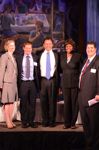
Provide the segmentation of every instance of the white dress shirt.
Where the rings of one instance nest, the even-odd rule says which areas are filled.
[[[42,54],[40,60],[40,67],[41,73],[41,77],[46,77],[46,57],[48,52],[46,49]],[[53,77],[56,67],[55,58],[53,51],[51,51],[53,50],[49,51],[50,56],[50,60],[51,66],[50,76]]]

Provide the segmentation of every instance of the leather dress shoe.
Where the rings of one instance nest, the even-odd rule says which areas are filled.
[[[22,124],[22,128],[28,128],[29,126],[29,124]]]
[[[63,129],[67,129],[71,127],[68,125],[67,126],[65,125],[64,124]]]
[[[70,127],[72,128],[70,129],[76,129],[78,127],[74,125]]]
[[[30,127],[33,128],[37,128],[38,127],[36,123],[32,122],[34,123],[30,123]]]
[[[56,125],[56,123],[55,122],[51,122],[49,125],[49,127],[55,127]]]
[[[48,127],[49,125],[48,121],[47,123],[42,123],[42,127]]]

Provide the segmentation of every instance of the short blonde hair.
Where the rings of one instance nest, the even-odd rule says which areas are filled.
[[[9,39],[5,41],[4,46],[5,51],[8,51],[8,46],[10,43],[14,43],[15,45],[15,41],[11,39]]]

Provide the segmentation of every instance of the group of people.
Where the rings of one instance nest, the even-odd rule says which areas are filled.
[[[7,127],[11,129],[17,126],[13,122],[12,118],[12,114],[14,107],[14,102],[20,97],[20,108],[22,128],[26,128],[30,126],[31,127],[36,129],[37,125],[34,121],[35,117],[35,111],[37,94],[40,93],[40,99],[42,119],[42,127],[52,127],[56,126],[56,117],[57,101],[57,97],[60,85],[60,72],[62,72],[61,83],[63,93],[64,101],[64,124],[63,128],[65,129],[69,128],[76,129],[76,122],[78,114],[78,110],[80,110],[81,117],[84,130],[86,137],[87,146],[87,150],[97,150],[99,147],[99,118],[98,120],[99,106],[99,56],[96,55],[96,44],[92,41],[87,43],[86,50],[87,58],[82,66],[82,58],[80,54],[75,51],[75,42],[71,39],[67,39],[65,43],[64,49],[66,50],[59,54],[53,50],[53,45],[54,45],[52,37],[45,37],[43,44],[43,50],[39,56],[32,52],[32,43],[27,41],[23,45],[23,53],[14,56],[15,44],[14,40],[7,40],[5,44],[5,49],[7,52],[1,56],[0,61],[0,88],[2,95],[1,101],[3,104],[5,115]]]

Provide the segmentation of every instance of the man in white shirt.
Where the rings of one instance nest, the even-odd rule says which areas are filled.
[[[53,40],[49,37],[45,39],[43,44],[44,50],[40,57],[40,66],[41,82],[41,88],[40,97],[41,103],[42,119],[42,126],[46,127],[48,126],[53,127],[55,126],[56,112],[57,93],[58,85],[58,54],[54,52],[53,53],[52,47],[53,49]]]

